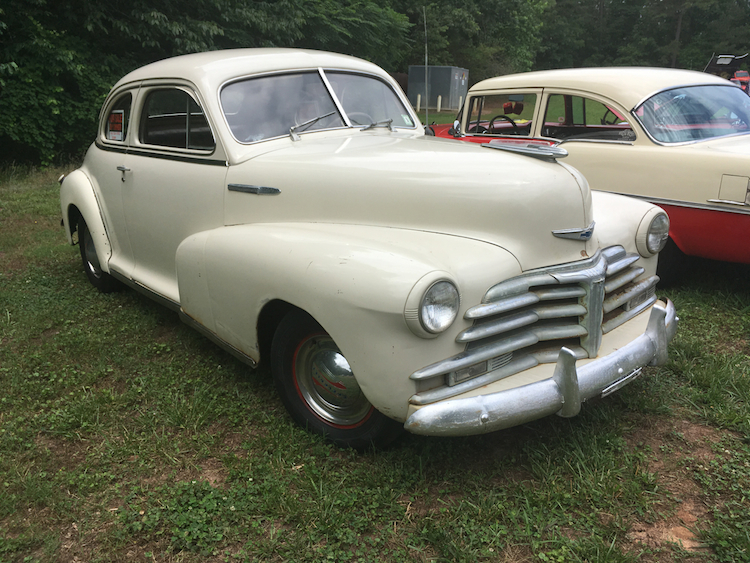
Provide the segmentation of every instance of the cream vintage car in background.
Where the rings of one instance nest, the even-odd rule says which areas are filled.
[[[398,86],[383,70],[362,60],[324,52],[289,50],[240,50],[193,54],[155,63],[128,74],[116,84],[103,105],[98,134],[81,167],[62,180],[61,201],[65,229],[71,243],[79,242],[84,269],[93,285],[106,292],[123,283],[144,292],[177,311],[185,321],[250,365],[268,363],[284,404],[296,422],[341,445],[359,448],[389,443],[402,429],[425,435],[470,435],[504,428],[552,414],[575,416],[583,400],[611,393],[634,378],[643,366],[664,363],[677,322],[673,305],[655,297],[657,255],[667,237],[668,219],[658,207],[633,199],[590,191],[582,174],[541,152],[534,158],[428,137]]]
[[[460,127],[436,126],[436,135],[478,143],[507,144],[518,147],[528,143],[554,146],[569,153],[565,161],[581,170],[593,189],[631,195],[656,204],[667,210],[670,221],[670,250],[678,249],[687,255],[750,264],[750,98],[738,87],[720,77],[693,71],[657,68],[625,68],[621,67],[554,70],[501,76],[472,85],[459,118]],[[660,269],[660,275],[668,276],[673,272]],[[661,263],[677,266],[673,259]]]

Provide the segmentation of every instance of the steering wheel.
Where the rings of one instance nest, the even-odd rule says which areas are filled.
[[[611,109],[607,108],[606,112],[601,119],[601,125],[614,125],[621,121],[620,117],[615,114]],[[607,117],[611,114],[612,116],[608,122]]]
[[[507,121],[512,125],[513,129],[512,135],[520,135],[519,130],[515,122],[511,118],[506,115],[497,115],[491,119],[487,128],[490,133],[494,133],[494,124],[495,120],[501,119]]]
[[[474,124],[476,125],[469,126],[467,130],[467,132],[472,133],[487,133],[487,129],[483,126],[478,124]]]
[[[369,125],[376,122],[368,113],[362,112],[347,112],[347,115],[352,123],[356,125]],[[361,122],[360,119],[366,120]],[[355,119],[356,115],[359,119]]]

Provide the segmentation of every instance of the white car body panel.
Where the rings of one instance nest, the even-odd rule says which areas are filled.
[[[586,376],[581,385],[589,395],[624,377],[610,367],[619,361],[629,373],[643,364],[664,362],[667,343],[676,328],[673,306],[653,296],[657,256],[637,250],[656,209],[649,203],[591,191],[585,178],[574,167],[423,136],[419,121],[393,79],[375,65],[351,57],[311,51],[264,49],[195,54],[162,61],[132,72],[116,84],[103,107],[98,135],[81,168],[62,183],[61,204],[69,241],[81,218],[91,231],[102,270],[179,311],[184,320],[252,365],[267,361],[263,345],[276,335],[263,333],[267,311],[305,311],[332,338],[368,402],[381,413],[400,422],[443,401],[424,399],[437,391],[458,401],[544,382],[560,371],[544,349],[541,364],[485,384],[468,378],[453,388],[442,375],[425,377],[425,370],[465,361],[501,339],[493,335],[468,346],[462,337],[497,320],[474,321],[476,311],[495,306],[502,284],[539,278],[541,285],[581,284],[563,308],[577,299],[590,309],[549,318],[539,311],[541,331],[564,324],[566,346],[572,345]],[[221,105],[221,88],[238,80],[272,73],[305,71],[323,76],[327,70],[360,73],[388,85],[404,106],[401,125],[354,126],[336,98],[344,125],[309,131],[297,123],[285,134],[254,142],[236,140]],[[450,282],[459,292],[458,316],[446,331],[430,333],[419,319],[424,292],[436,282]],[[475,433],[501,427],[500,421],[486,426],[482,420],[439,422],[429,433]],[[621,271],[631,274],[630,280],[608,291],[611,301],[624,286],[624,303],[602,314],[603,288]],[[542,408],[530,407],[529,416],[541,416],[563,401],[555,391]],[[185,100],[183,112],[168,109],[168,95]],[[109,133],[113,115],[123,117],[123,132]],[[609,317],[627,321],[596,336]],[[567,367],[560,388],[569,389],[576,374]],[[489,367],[483,377],[491,379],[499,368]],[[617,351],[627,346],[638,349],[636,355]],[[590,332],[578,346],[584,323]],[[570,405],[562,414],[575,415]]]

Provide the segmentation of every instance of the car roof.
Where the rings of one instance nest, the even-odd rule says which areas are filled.
[[[735,87],[728,81],[720,77],[700,72],[675,69],[640,67],[603,67],[601,68],[585,68],[539,71],[507,75],[487,79],[472,86],[471,91],[476,91],[511,88],[565,88],[590,92],[600,94],[620,103],[627,109],[632,109],[645,99],[658,92],[675,87],[712,84]]]
[[[312,50],[273,48],[249,48],[220,50],[177,56],[152,63],[139,68],[129,73],[119,80],[115,86],[150,79],[185,79],[197,84],[217,86],[233,78],[266,72],[318,68],[318,67],[360,71],[381,75],[385,74],[378,66],[358,58],[334,53]]]

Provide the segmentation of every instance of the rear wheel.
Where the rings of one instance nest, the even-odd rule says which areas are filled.
[[[275,384],[287,409],[297,424],[325,437],[339,446],[350,447],[361,450],[374,446],[383,448],[402,432],[402,425],[378,412],[369,402],[362,392],[349,364],[334,341],[317,322],[308,315],[297,310],[288,314],[282,321],[274,337],[271,352],[271,365]]]
[[[111,276],[102,270],[96,251],[94,240],[84,220],[81,218],[78,223],[78,239],[82,264],[85,272],[91,284],[103,293],[109,293],[118,290],[120,287],[119,283]]]

